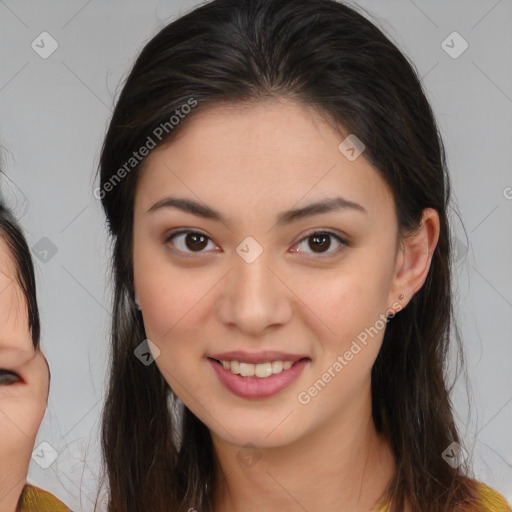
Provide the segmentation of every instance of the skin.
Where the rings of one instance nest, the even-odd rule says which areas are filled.
[[[0,512],[13,512],[26,481],[29,464],[37,433],[46,409],[49,384],[49,370],[46,359],[39,349],[35,351],[28,325],[28,313],[24,295],[15,278],[15,268],[11,253],[5,241],[0,238],[0,370],[0,466]],[[8,370],[18,375],[5,374],[2,370]]]
[[[298,393],[305,391],[349,348],[360,332],[376,324],[382,314],[401,310],[424,283],[439,234],[438,212],[426,209],[420,229],[398,245],[398,227],[393,197],[383,179],[362,155],[351,162],[337,149],[344,136],[315,110],[287,99],[279,99],[251,105],[222,105],[198,112],[184,123],[175,140],[151,153],[139,178],[135,197],[133,246],[135,290],[142,312],[147,336],[161,351],[155,361],[168,383],[187,407],[210,429],[219,471],[215,491],[215,512],[334,510],[345,512],[370,510],[384,491],[396,468],[389,444],[377,434],[371,416],[370,372],[382,343],[384,328],[380,329],[357,354],[306,406],[298,401]],[[289,387],[272,397],[258,400],[239,398],[224,388],[208,362],[207,355],[237,349],[255,352],[267,348],[311,357],[301,376]],[[307,217],[288,225],[276,226],[275,218],[280,212],[338,194],[365,207],[366,213],[347,209]],[[150,207],[168,195],[200,201],[226,216],[225,224],[168,207],[149,212]],[[263,253],[251,264],[240,257],[235,249],[249,235],[263,248]],[[329,237],[318,253],[310,245],[312,231],[330,230],[351,242],[347,247]],[[196,229],[209,238],[196,251],[186,234],[165,241],[176,228]],[[259,460],[248,466],[238,455],[249,451]],[[256,447],[240,451],[248,442]]]

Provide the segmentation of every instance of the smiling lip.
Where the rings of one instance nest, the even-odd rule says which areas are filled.
[[[277,351],[263,351],[257,352],[235,351],[228,352],[211,355],[207,357],[221,361],[235,361],[256,364],[275,361],[290,361],[294,363],[300,359],[309,358],[306,354],[293,354]]]
[[[306,365],[310,362],[310,358],[306,356],[287,354],[283,352],[267,351],[256,353],[251,353],[240,351],[234,351],[215,355],[216,356],[207,358],[218,378],[225,388],[233,394],[239,397],[247,399],[263,399],[275,395],[291,385],[301,374]],[[272,361],[292,361],[293,365],[288,369],[281,372],[265,378],[253,377],[245,377],[233,373],[229,370],[225,369],[223,365],[218,362],[223,360],[226,361],[236,361],[257,364]]]

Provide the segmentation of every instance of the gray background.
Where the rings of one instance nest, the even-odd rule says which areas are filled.
[[[28,480],[56,494],[77,512],[91,510],[100,476],[99,417],[104,396],[110,315],[109,246],[99,201],[92,194],[101,141],[121,82],[141,48],[163,25],[198,4],[190,1],[26,1],[0,0],[0,144],[5,147],[2,185],[24,227],[36,261],[39,299],[42,322],[42,346],[52,369],[49,405],[36,442],[44,466],[52,461],[52,446],[59,456],[47,469],[32,460]],[[435,1],[397,0],[382,2],[368,0],[357,2],[415,64],[432,105],[445,142],[454,191],[453,206],[462,216],[451,215],[458,248],[456,286],[459,320],[468,359],[472,388],[470,418],[462,380],[455,388],[454,399],[458,421],[478,477],[512,499],[512,271],[512,170],[512,68],[510,59],[512,11],[512,0]],[[46,30],[59,45],[53,54],[44,60],[30,45]],[[460,39],[446,38],[456,30],[470,46],[455,59],[444,50],[447,44],[457,53],[462,48]]]

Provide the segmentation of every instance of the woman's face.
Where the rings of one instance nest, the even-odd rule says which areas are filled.
[[[354,159],[355,152],[338,149],[343,138],[314,111],[287,100],[244,107],[224,106],[197,113],[173,142],[154,151],[147,160],[137,186],[134,210],[134,274],[136,294],[141,307],[147,337],[154,345],[157,366],[180,399],[219,438],[239,446],[250,443],[260,447],[281,446],[300,439],[335,419],[350,418],[370,396],[370,371],[382,343],[386,316],[406,305],[396,299],[402,290],[394,287],[398,227],[392,195],[383,180],[362,155]],[[340,197],[351,204],[328,211],[308,213],[308,205]],[[201,204],[203,216],[170,205],[167,197]],[[213,359],[237,361],[226,369]],[[291,209],[302,213],[284,215]],[[246,376],[254,370],[259,376]]]
[[[28,315],[25,297],[16,279],[14,262],[10,251],[4,239],[0,238],[0,512],[13,512],[25,482],[31,455],[38,430],[44,415],[47,401],[49,382],[49,373],[46,361],[39,349],[35,352],[28,324]]]

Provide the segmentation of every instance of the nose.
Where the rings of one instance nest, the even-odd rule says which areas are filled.
[[[257,336],[268,330],[277,328],[290,321],[293,311],[293,294],[267,257],[265,251],[254,261],[249,263],[235,253],[234,258],[234,265],[231,271],[227,274],[218,312],[220,320],[226,325],[232,328],[235,327],[246,334]]]

